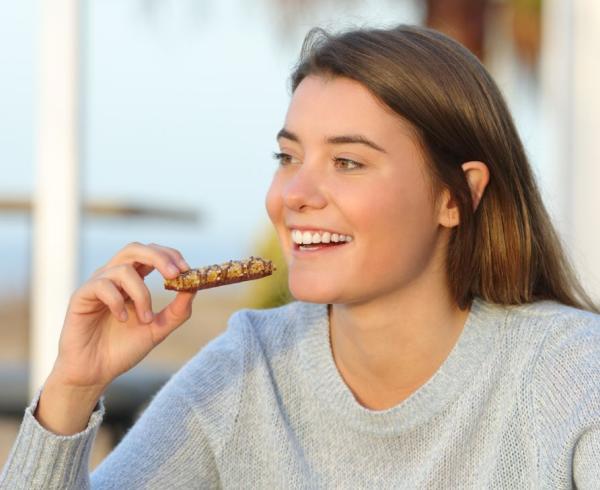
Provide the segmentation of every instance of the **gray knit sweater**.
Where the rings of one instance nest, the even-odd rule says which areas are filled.
[[[370,489],[399,488],[480,489],[484,488],[529,489],[600,488],[600,317],[549,301],[516,307],[499,306],[476,299],[458,342],[436,374],[415,393],[396,407],[376,412],[359,405],[337,371],[330,351],[327,306],[297,303],[269,311],[243,310],[232,316],[227,331],[209,344],[166,384],[124,439],[89,478],[87,469],[90,449],[104,410],[94,411],[86,431],[72,436],[56,436],[43,429],[32,416],[36,401],[27,409],[21,430],[0,480],[1,489],[98,488],[124,489],[227,488],[274,489],[303,488]]]

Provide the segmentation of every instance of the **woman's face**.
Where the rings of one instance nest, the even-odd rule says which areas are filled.
[[[289,288],[296,299],[310,302],[356,304],[399,292],[422,280],[426,274],[443,266],[440,250],[440,227],[424,160],[417,143],[406,123],[377,100],[363,85],[350,79],[309,76],[300,83],[293,95],[283,129],[279,132],[280,161],[266,198],[267,211],[277,231],[289,268]],[[337,235],[351,237],[344,242],[332,243]],[[303,239],[305,246],[294,243]]]

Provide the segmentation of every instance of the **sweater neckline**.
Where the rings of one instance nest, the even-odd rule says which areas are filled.
[[[346,419],[348,423],[362,430],[386,434],[390,434],[417,426],[425,422],[440,412],[466,389],[489,354],[491,349],[509,312],[500,305],[486,302],[477,296],[473,301],[463,329],[451,352],[431,378],[407,398],[397,405],[384,410],[372,410],[361,405],[356,399],[338,371],[331,351],[328,306],[324,304],[301,303],[305,310],[300,317],[308,321],[309,330],[305,332],[306,348],[302,350],[311,390],[326,411],[335,412],[335,416]]]

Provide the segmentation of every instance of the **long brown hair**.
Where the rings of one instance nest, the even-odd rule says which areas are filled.
[[[461,223],[453,229],[448,245],[447,270],[451,291],[458,305],[464,310],[475,296],[500,304],[519,304],[548,299],[590,311],[599,311],[579,282],[547,213],[522,144],[506,104],[496,84],[478,59],[459,43],[436,31],[421,27],[401,25],[391,29],[360,29],[333,35],[319,28],[312,29],[305,38],[299,61],[291,76],[292,92],[307,75],[347,77],[359,82],[413,127],[425,154],[436,196],[444,188],[448,189],[458,205]],[[468,161],[482,161],[489,167],[490,181],[476,211],[472,209],[471,195],[461,164]]]

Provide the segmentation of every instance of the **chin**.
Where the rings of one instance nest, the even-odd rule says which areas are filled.
[[[305,281],[295,281],[290,277],[288,285],[290,292],[294,298],[298,301],[321,304],[340,303],[339,291],[322,284],[318,286],[308,283]]]

